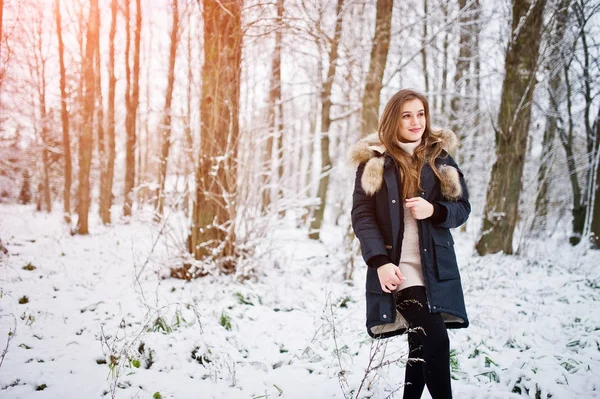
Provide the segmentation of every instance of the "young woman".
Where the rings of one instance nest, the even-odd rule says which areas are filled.
[[[386,338],[408,331],[409,355],[405,372],[404,399],[420,398],[426,384],[433,399],[452,398],[447,328],[466,328],[468,323],[461,283],[450,228],[458,227],[466,221],[470,211],[467,188],[461,171],[447,152],[457,145],[456,135],[448,131],[435,131],[431,128],[428,102],[424,96],[412,90],[400,90],[387,103],[379,124],[378,132],[366,137],[351,149],[351,159],[358,165],[353,197],[352,218],[353,229],[361,244],[362,255],[368,266],[366,284],[367,318],[366,324],[368,332],[373,338]]]

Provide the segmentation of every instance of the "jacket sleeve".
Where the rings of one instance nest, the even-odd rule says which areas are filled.
[[[355,235],[359,239],[361,246],[361,252],[364,260],[370,267],[370,260],[377,256],[384,256],[387,258],[387,251],[385,247],[383,236],[377,224],[375,195],[369,196],[362,188],[361,181],[365,166],[365,162],[357,168],[353,197],[353,203],[351,213],[352,225]],[[376,266],[381,262],[376,262],[372,266]]]
[[[445,208],[446,212],[445,218],[440,219],[433,221],[436,226],[443,228],[455,228],[460,226],[466,222],[471,211],[471,206],[469,200],[468,190],[464,179],[464,175],[454,160],[450,155],[448,155],[444,160],[445,163],[455,168],[458,172],[460,185],[461,185],[462,193],[461,197],[454,201],[448,200],[436,201],[436,203]]]

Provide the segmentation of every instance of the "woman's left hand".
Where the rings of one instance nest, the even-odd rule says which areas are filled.
[[[406,207],[410,210],[411,214],[415,219],[420,220],[425,219],[432,216],[434,211],[433,205],[429,202],[421,197],[415,197],[406,199]]]

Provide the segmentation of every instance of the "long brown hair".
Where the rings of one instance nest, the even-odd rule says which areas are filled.
[[[404,89],[397,92],[388,102],[384,110],[379,123],[378,132],[379,139],[385,147],[387,152],[396,160],[400,172],[402,188],[401,193],[403,199],[416,196],[420,187],[420,176],[423,165],[426,161],[431,167],[436,176],[440,180],[440,175],[434,163],[436,158],[442,153],[441,141],[432,130],[430,120],[429,104],[425,96],[411,89]],[[403,104],[414,99],[420,100],[423,104],[425,113],[426,125],[420,144],[416,148],[412,157],[398,145],[401,120],[401,113]]]

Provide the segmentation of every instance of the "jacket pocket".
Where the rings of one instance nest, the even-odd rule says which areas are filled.
[[[456,279],[460,277],[454,247],[454,242],[451,234],[447,229],[442,231],[438,231],[433,234],[434,249],[436,264],[437,277],[439,281],[445,280]]]

